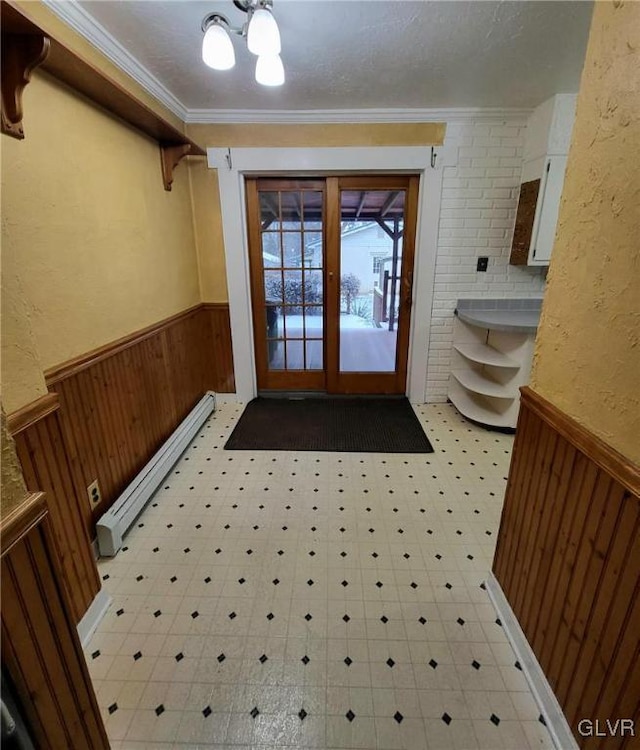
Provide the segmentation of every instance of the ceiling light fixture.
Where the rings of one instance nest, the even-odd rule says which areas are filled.
[[[281,42],[279,30],[272,12],[273,0],[233,0],[235,6],[248,15],[247,22],[240,28],[232,27],[226,17],[219,13],[211,13],[203,19],[201,28],[204,33],[202,48],[202,58],[206,65],[216,70],[229,70],[235,65],[235,54],[231,38],[232,34],[245,38],[249,51],[258,57],[255,73],[256,82],[266,86],[278,86],[283,84],[285,80],[284,67],[280,56]]]

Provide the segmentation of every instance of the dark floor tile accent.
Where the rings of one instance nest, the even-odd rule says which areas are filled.
[[[155,710],[156,716],[160,716],[165,710],[165,709],[162,703],[155,708]]]
[[[442,716],[441,718],[443,722],[447,725],[448,725],[451,723],[452,719],[449,715],[449,714],[445,712]]]
[[[396,711],[393,718],[395,719],[398,724],[400,724],[403,720],[404,717],[403,716],[399,711]]]
[[[345,714],[345,716],[349,722],[351,722],[355,719],[355,715],[351,710],[347,710],[349,711]]]
[[[257,707],[255,707],[250,711],[250,715],[255,719],[260,713],[260,712]]]
[[[114,713],[118,710],[118,706],[117,703],[113,703],[108,707],[108,711],[110,715]]]
[[[494,714],[492,714],[490,718],[490,721],[496,726],[498,726],[500,722],[500,718]]]

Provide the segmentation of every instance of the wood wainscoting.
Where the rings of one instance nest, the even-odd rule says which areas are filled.
[[[60,420],[59,398],[51,392],[8,417],[7,424],[16,445],[16,451],[22,467],[26,485],[30,492],[45,492],[48,499],[50,522],[54,532],[59,550],[63,582],[69,597],[70,606],[77,625],[101,587],[88,533],[82,519],[88,505],[87,492],[81,493],[74,485],[70,465],[65,448]]]
[[[636,734],[640,729],[640,528],[640,469],[529,388],[523,388],[520,413],[495,558],[493,571],[559,703],[580,748],[631,748],[638,738],[629,735],[582,737],[576,728],[580,719],[600,720],[601,731],[607,719],[636,719]]]
[[[130,481],[174,430],[206,390],[225,392],[234,391],[234,380],[228,305],[201,304],[149,327],[44,372],[48,389],[60,397],[60,416],[66,450],[77,495],[82,498],[81,517],[90,537],[94,537],[94,523],[111,505]],[[87,487],[97,478],[103,500],[92,510],[87,497]]]
[[[54,750],[65,748],[72,750],[108,750],[109,744],[99,710],[65,590],[59,583],[64,577],[61,572],[56,540],[43,493],[31,494],[20,506],[2,519],[0,529],[2,590],[1,623],[2,661],[13,683],[36,747]]]

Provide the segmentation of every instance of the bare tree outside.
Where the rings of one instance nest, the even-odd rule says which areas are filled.
[[[359,293],[361,282],[356,274],[350,273],[341,276],[341,296],[346,306],[346,313],[351,314],[352,305]]]

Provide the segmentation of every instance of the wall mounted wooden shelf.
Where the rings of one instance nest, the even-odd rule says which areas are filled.
[[[205,156],[205,150],[135,97],[122,86],[54,38],[50,36],[22,12],[8,2],[1,0],[2,46],[3,51],[2,68],[2,132],[15,138],[25,138],[22,126],[22,93],[30,78],[32,72],[39,64],[41,69],[158,142],[161,152],[162,173],[165,190],[170,190],[175,167],[185,155]]]

